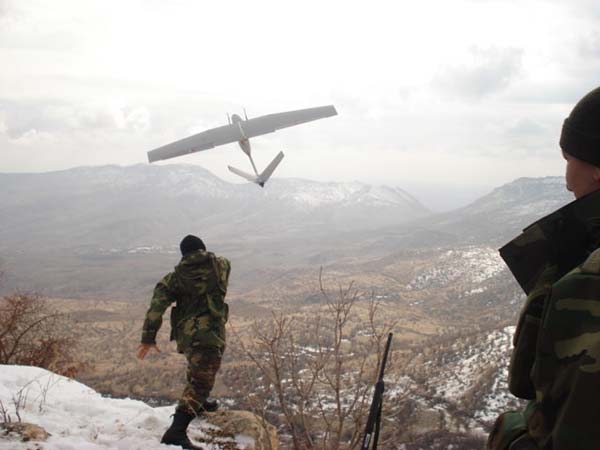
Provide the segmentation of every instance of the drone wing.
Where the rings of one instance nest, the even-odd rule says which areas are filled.
[[[148,162],[154,162],[213,148],[217,146],[238,141],[273,132],[280,129],[327,117],[338,115],[333,105],[325,106],[266,115],[215,128],[174,142],[148,152]]]
[[[163,146],[148,152],[148,159],[150,163],[157,161],[171,158],[213,148],[220,145],[238,141],[244,138],[241,134],[238,124],[230,124],[202,132],[197,134]]]
[[[337,115],[337,111],[333,105],[305,109],[272,114],[261,116],[240,122],[242,128],[246,137],[249,138],[273,132],[280,129],[332,116]]]

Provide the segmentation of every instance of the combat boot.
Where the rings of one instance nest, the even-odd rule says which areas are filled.
[[[214,412],[218,410],[220,405],[218,401],[214,399],[207,399],[203,402],[202,406],[202,410],[208,412]]]
[[[181,411],[176,411],[173,417],[173,421],[170,427],[165,431],[160,443],[172,445],[177,445],[181,447],[185,450],[203,450],[202,448],[195,445],[189,440],[186,432],[188,427],[194,416]]]

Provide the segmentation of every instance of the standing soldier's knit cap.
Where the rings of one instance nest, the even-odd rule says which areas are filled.
[[[196,236],[192,235],[188,235],[180,242],[180,248],[182,256],[184,256],[194,251],[201,250],[207,250],[202,240]]]
[[[564,152],[576,158],[589,163],[600,168],[600,86],[590,92],[578,102],[567,119],[565,119],[560,140],[560,146]]]

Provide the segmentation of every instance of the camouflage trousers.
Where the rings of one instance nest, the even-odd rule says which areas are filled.
[[[223,349],[215,347],[196,347],[192,346],[184,351],[188,364],[186,377],[187,379],[187,384],[178,403],[176,410],[185,412],[189,414],[197,416],[203,412],[202,406],[204,402],[208,397],[214,385],[216,374],[220,367],[223,353]]]

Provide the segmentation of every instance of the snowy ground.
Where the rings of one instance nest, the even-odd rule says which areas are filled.
[[[389,380],[386,384],[386,402],[402,401],[406,394],[424,411],[436,411],[444,415],[446,430],[463,432],[465,426],[475,435],[485,435],[484,427],[491,425],[498,415],[504,411],[522,408],[518,400],[509,393],[507,384],[509,359],[515,327],[509,326],[504,328],[485,333],[472,337],[459,338],[450,346],[433,355],[417,367],[426,372],[417,372],[418,378],[414,379],[411,375]]]
[[[39,425],[52,435],[47,442],[33,444],[8,440],[0,432],[0,449],[22,450],[29,449],[60,450],[96,450],[105,449],[128,450],[176,449],[180,447],[159,444],[161,436],[170,423],[174,407],[165,407],[153,408],[140,401],[125,399],[113,399],[105,398],[87,386],[72,380],[35,367],[0,365],[0,401],[14,422],[16,418],[17,403],[22,421]],[[190,426],[189,435],[193,440],[208,436],[203,432],[211,427],[207,422],[196,420]],[[237,448],[243,449],[250,443],[248,439],[240,436],[237,440]],[[222,447],[217,444],[209,444],[204,447],[208,450],[216,450]],[[0,412],[0,423],[4,419]]]
[[[441,368],[438,377],[434,377],[430,380],[431,384],[437,388],[438,395],[452,401],[462,397],[478,379],[479,375],[487,368],[496,368],[493,385],[502,384],[500,391],[507,391],[506,383],[507,371],[502,369],[508,366],[507,358],[512,347],[512,336],[515,330],[513,325],[500,330],[493,331],[486,336],[482,336],[475,344],[467,347],[459,346],[456,354],[452,354],[445,366]]]
[[[478,285],[498,274],[505,268],[505,264],[496,249],[489,247],[469,247],[447,251],[439,256],[434,266],[424,271],[414,278],[406,287],[411,290],[429,289],[433,287],[442,287],[459,282],[469,286]]]

